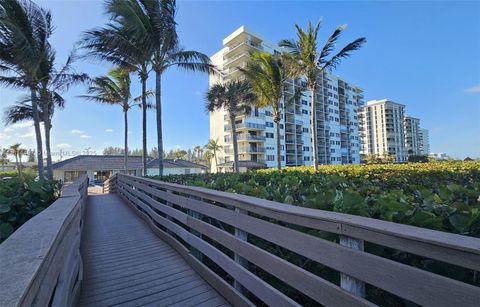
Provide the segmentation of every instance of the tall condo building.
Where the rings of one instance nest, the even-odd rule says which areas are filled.
[[[419,149],[420,155],[424,155],[428,156],[430,152],[429,137],[429,131],[426,129],[421,129],[423,128],[419,129]]]
[[[317,114],[317,118],[318,162],[322,164],[360,163],[357,109],[363,104],[362,89],[341,78],[324,72],[318,79],[319,87],[315,96]],[[306,81],[302,78],[288,80],[285,85],[284,101],[282,101],[281,134],[281,166],[312,165],[310,120],[310,91],[303,92],[300,99],[292,99],[297,88],[304,87]],[[250,112],[238,115],[235,121],[238,142],[239,164],[241,170],[253,168],[276,166],[276,137],[271,108],[253,108]],[[269,43],[259,36],[242,26],[223,40],[223,48],[211,57],[212,62],[224,73],[210,76],[210,85],[244,78],[238,67],[246,67],[252,52],[268,52],[274,54],[281,52],[281,48],[274,44]],[[226,111],[224,109],[210,113],[210,138],[218,141],[224,149],[217,153],[217,162],[213,161],[211,170],[228,171],[233,168],[233,148],[230,122]]]
[[[404,112],[405,106],[386,99],[381,100],[372,100],[367,102],[367,104],[359,109],[359,119],[361,143],[361,154],[366,155],[376,155],[381,157],[390,156],[394,157],[396,162],[404,162],[407,158],[405,144],[404,121]]]
[[[419,137],[420,129],[420,119],[409,116],[404,116],[404,120],[405,145],[407,156],[416,156],[420,155],[420,135]]]

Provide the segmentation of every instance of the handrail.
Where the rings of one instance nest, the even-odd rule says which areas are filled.
[[[363,298],[364,284],[369,284],[420,305],[451,306],[462,306],[475,305],[480,297],[480,288],[362,251],[363,243],[367,241],[402,251],[452,264],[480,272],[480,239],[345,214],[293,206],[242,195],[157,181],[149,179],[117,174],[115,190],[125,199],[145,218],[156,231],[172,238],[173,244],[181,244],[178,237],[191,248],[190,258],[194,254],[208,257],[233,278],[236,289],[245,289],[269,305],[295,305],[289,298],[264,282],[245,268],[245,259],[321,304],[328,305],[373,305]],[[340,287],[248,242],[247,235],[252,235],[294,252],[313,261],[320,263],[340,273],[342,277]],[[285,225],[295,225],[328,232],[339,235],[340,245],[293,229]],[[233,252],[235,261],[211,243],[212,240]],[[212,220],[228,227],[216,227]]]
[[[74,306],[79,294],[83,271],[80,253],[80,241],[83,224],[83,214],[87,197],[88,177],[84,175],[73,183],[62,189],[61,197],[48,207],[25,223],[0,245],[0,306]]]

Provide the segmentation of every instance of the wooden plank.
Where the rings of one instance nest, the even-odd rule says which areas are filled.
[[[167,275],[159,275],[156,279],[128,285],[128,287],[123,285],[117,288],[111,289],[107,292],[98,293],[84,298],[82,302],[84,304],[97,303],[101,303],[106,305],[117,304],[118,302],[122,302],[135,293],[140,297],[147,294],[146,290],[154,288],[158,286],[169,286],[180,280],[198,280],[198,275],[192,270],[187,270],[180,272]]]
[[[213,302],[214,299],[219,299],[219,297],[217,293],[213,291],[206,291],[204,292],[199,294],[193,295],[190,297],[182,297],[181,299],[177,300],[174,302],[170,302],[168,303],[170,307],[175,307],[194,306],[198,306],[203,303],[207,301],[209,301]],[[153,306],[157,303],[153,303],[152,306]],[[163,303],[167,304],[166,303],[165,300]],[[220,298],[220,300],[224,300],[222,299]]]
[[[157,302],[157,306],[163,306],[162,301],[171,296],[176,295],[180,293],[186,295],[190,291],[196,287],[201,285],[203,281],[199,279],[193,280],[180,284],[176,284],[170,288],[166,286],[162,289],[157,289],[153,288],[148,290],[148,295],[143,297],[128,301],[122,302],[121,305],[125,307],[133,307],[142,306],[151,303]],[[155,294],[151,292],[156,291]]]
[[[169,194],[163,197],[168,197],[168,201],[175,203],[184,207],[218,219],[235,227],[241,228],[262,238],[266,238],[270,241],[337,270],[420,304],[427,304],[433,301],[442,304],[473,303],[480,294],[480,288],[469,285],[373,255],[349,249],[330,242],[306,235],[302,233],[261,220],[238,214],[230,210],[222,208],[181,196]],[[393,277],[387,279],[377,274],[372,274],[371,267],[379,268],[385,275]],[[437,287],[418,287],[418,282],[427,285],[437,284]],[[453,297],[449,295],[446,288],[458,294]]]
[[[251,292],[266,303],[275,306],[297,306],[297,304],[278,290],[265,283],[259,278],[251,272],[240,266],[222,252],[196,236],[188,232],[183,228],[169,220],[159,215],[143,202],[136,198],[132,198],[133,202],[147,212],[153,220],[168,229],[201,252],[224,269],[228,273],[236,279]]]
[[[96,306],[110,303],[135,302],[160,289],[176,289],[176,293],[185,295],[185,289],[180,289],[174,286],[195,280],[200,285],[209,291],[214,291],[212,287],[199,276],[171,246],[160,240],[139,217],[138,218],[118,196],[110,195],[105,198],[101,195],[89,198],[89,207],[87,211],[85,233],[82,249],[83,256],[92,256],[85,264],[85,286],[81,293],[80,306],[89,305]],[[115,237],[115,233],[127,229],[133,229],[133,235],[143,238],[139,240],[129,241],[129,253],[116,254],[121,248],[124,237]],[[87,255],[83,254],[83,247],[92,247],[96,245],[96,249],[89,248]],[[135,247],[139,252],[135,253]]]
[[[221,244],[229,248],[256,265],[320,303],[328,306],[341,305],[348,306],[352,305],[365,306],[374,306],[370,302],[354,296],[335,285],[293,264],[249,243],[244,241],[209,224],[198,220],[190,219],[187,224]]]
[[[190,187],[143,178],[137,178],[130,176],[120,176],[141,183],[148,183],[149,185],[181,193],[185,193],[207,199],[224,203],[262,215],[303,226],[344,235],[372,242],[393,248],[469,268],[480,271],[480,239],[430,230],[412,226],[393,223],[369,218],[282,204],[275,202],[248,196],[210,190],[197,187]]]

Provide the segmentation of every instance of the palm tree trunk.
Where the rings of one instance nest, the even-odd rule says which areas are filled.
[[[316,115],[316,110],[315,97],[316,91],[315,86],[314,86],[310,88],[311,92],[311,117],[310,115],[311,123],[312,147],[312,162],[314,170],[316,173],[318,171],[317,152],[317,146]]]
[[[281,119],[280,117],[281,115],[278,106],[278,102],[277,104],[274,108],[274,121],[276,125],[276,144],[277,166],[278,170],[281,170],[281,149],[280,130],[280,123]]]
[[[53,181],[53,169],[51,153],[50,134],[51,128],[50,123],[46,122],[44,127],[45,131],[45,143],[47,159],[47,178],[49,181]]]
[[[37,161],[38,167],[39,179],[42,180],[44,179],[43,152],[42,141],[40,127],[40,120],[38,110],[38,105],[36,97],[35,88],[33,85],[30,90],[31,92],[32,111],[33,115],[34,127],[36,140],[37,154]]]
[[[45,103],[44,110],[44,116],[43,121],[44,121],[45,143],[47,159],[47,178],[49,181],[53,181],[53,170],[51,152],[50,136],[51,126],[48,101],[43,103]]]
[[[142,69],[141,79],[142,87],[142,152],[142,158],[143,176],[147,176],[147,121],[147,114],[146,91],[146,86],[147,76],[144,74]]]
[[[21,169],[19,164],[18,157],[17,153],[14,153],[15,159],[15,163],[17,168],[17,172],[18,172],[20,179],[22,176]]]
[[[128,111],[124,111],[124,162],[125,174],[128,174]]]
[[[281,151],[280,132],[280,127],[279,120],[277,120],[276,122],[275,120],[276,128],[276,146],[277,162],[277,166],[278,170],[281,170]]]
[[[219,172],[218,171],[218,163],[217,158],[216,149],[214,149],[214,153],[215,165],[215,173]]]
[[[234,170],[237,174],[239,171],[238,150],[237,137],[236,133],[235,116],[230,116],[230,119],[232,130],[233,149],[234,153]]]
[[[158,70],[156,70],[156,83],[155,88],[156,88],[155,92],[156,98],[156,110],[157,132],[158,154],[159,166],[159,176],[163,176],[163,142],[162,125],[162,121],[161,98],[161,72]]]

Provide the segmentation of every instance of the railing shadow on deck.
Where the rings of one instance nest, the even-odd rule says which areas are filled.
[[[63,188],[61,197],[40,213],[29,220],[0,245],[0,306],[74,306],[79,296],[82,277],[82,262],[80,254],[80,244],[84,212],[87,196],[88,178],[86,174],[73,183]]]
[[[254,265],[317,302],[327,306],[370,306],[375,305],[364,298],[366,283],[414,303],[425,306],[476,306],[480,300],[480,287],[449,278],[363,251],[364,241],[480,272],[480,239],[345,214],[293,206],[247,196],[169,183],[121,174],[117,174],[106,183],[104,192],[117,192],[139,215],[145,219],[155,233],[179,252],[195,270],[235,306],[245,306],[254,304],[248,298],[254,297],[271,306],[299,305],[295,301],[248,270]],[[338,284],[326,280],[251,243],[250,237],[264,240],[339,272],[341,280]],[[339,244],[293,229],[292,225],[326,232],[338,235]],[[222,277],[205,265],[206,257],[224,271]]]

